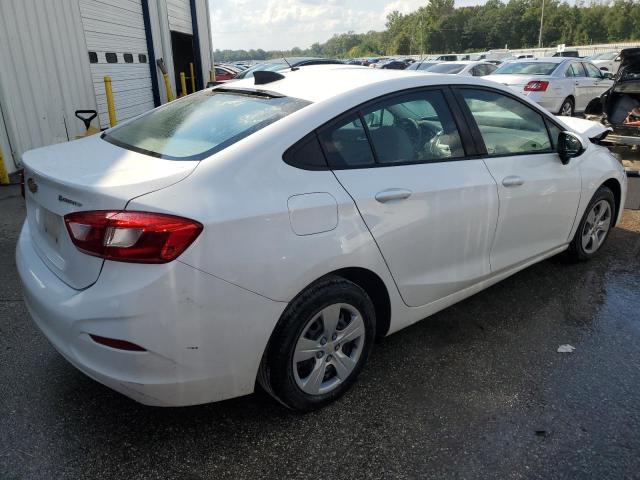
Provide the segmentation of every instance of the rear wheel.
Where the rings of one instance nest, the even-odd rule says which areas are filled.
[[[602,186],[595,193],[583,216],[573,239],[567,252],[567,257],[572,261],[584,261],[590,259],[598,252],[605,242],[614,223],[615,219],[615,198],[613,193],[607,186]]]
[[[348,390],[361,370],[371,350],[375,333],[375,311],[372,303],[365,291],[357,285],[339,277],[328,277],[311,286],[292,301],[285,311],[273,334],[262,362],[258,380],[262,387],[279,401],[290,408],[301,411],[309,411],[322,407],[338,398]]]
[[[566,98],[568,99],[565,99],[560,109],[559,114],[559,115],[564,116],[573,116],[574,112],[574,103],[572,99],[570,98]]]

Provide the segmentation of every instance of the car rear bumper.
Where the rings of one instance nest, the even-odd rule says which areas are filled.
[[[547,92],[525,92],[520,89],[520,93],[529,98],[547,110],[554,114],[559,113],[564,97],[558,97],[552,96]]]
[[[183,406],[210,402],[247,394],[253,391],[258,367],[270,335],[286,304],[270,300],[202,272],[178,261],[163,265],[147,265],[107,262],[97,282],[86,290],[73,290],[53,274],[34,251],[28,225],[24,225],[19,239],[16,254],[18,270],[23,286],[25,302],[33,320],[58,351],[72,364],[91,378],[143,404],[159,406]],[[92,340],[90,334],[131,342],[146,348],[143,352],[122,350],[101,345]]]

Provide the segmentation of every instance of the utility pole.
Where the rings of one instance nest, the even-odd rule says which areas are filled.
[[[543,24],[544,14],[545,0],[542,0],[542,8],[541,13],[540,24],[539,35],[538,48],[542,48],[542,40]]]

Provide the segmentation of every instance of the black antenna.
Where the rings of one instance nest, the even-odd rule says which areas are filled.
[[[291,70],[291,71],[295,71],[299,69],[297,68],[292,66],[287,59],[283,56],[282,59],[283,57],[284,62],[288,65]]]

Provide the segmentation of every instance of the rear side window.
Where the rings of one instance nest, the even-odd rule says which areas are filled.
[[[462,89],[460,91],[479,129],[489,155],[501,155],[548,152],[553,148],[546,125],[542,115],[517,100],[498,92],[482,90]]]
[[[261,94],[251,94],[240,92],[210,90],[201,92],[167,104],[103,134],[105,140],[125,148],[158,157],[176,160],[198,160],[215,153],[302,108],[310,103],[296,98],[268,96]]]
[[[311,133],[286,151],[283,156],[285,163],[295,167],[307,170],[325,170],[328,166],[318,139],[315,133]]]
[[[328,163],[331,168],[343,168],[364,167],[373,165],[375,162],[365,129],[359,116],[355,115],[341,121],[332,127],[324,131],[320,135],[320,140],[327,158]]]

